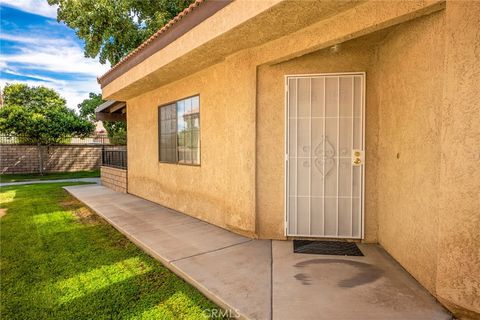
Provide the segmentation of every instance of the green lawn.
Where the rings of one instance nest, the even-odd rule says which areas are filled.
[[[0,240],[1,303],[0,308],[2,320],[9,319],[206,319],[207,311],[218,308],[198,291],[175,275],[158,262],[144,253],[112,227],[69,195],[61,187],[72,183],[43,184],[5,187],[0,192],[0,210],[4,215],[0,220],[1,235]]]
[[[0,182],[4,183],[15,182],[27,181],[44,180],[72,179],[79,178],[83,178],[100,177],[100,170],[91,170],[89,171],[69,172],[51,173],[47,173],[43,175],[35,174],[6,174],[0,175]]]

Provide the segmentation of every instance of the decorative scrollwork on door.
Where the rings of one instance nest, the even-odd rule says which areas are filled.
[[[336,163],[334,158],[335,154],[335,150],[333,146],[328,139],[328,136],[322,135],[320,143],[316,147],[314,151],[314,158],[313,160],[315,167],[319,172],[324,179],[327,176]]]

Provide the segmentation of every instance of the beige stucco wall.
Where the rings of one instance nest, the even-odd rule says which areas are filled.
[[[478,165],[480,161],[479,105],[478,82],[480,6],[470,1],[468,9],[465,3],[447,5],[447,10],[439,11],[410,21],[403,15],[399,25],[342,44],[336,54],[328,49],[312,52],[312,48],[326,48],[316,42],[318,38],[299,32],[297,39],[302,39],[302,52],[295,53],[295,42],[290,39],[281,39],[239,52],[201,71],[128,100],[128,110],[129,192],[234,231],[254,237],[283,239],[284,233],[284,74],[367,71],[366,142],[365,242],[378,242],[407,270],[433,294],[453,310],[469,310],[471,318],[480,311],[479,229],[480,193]],[[201,149],[201,167],[158,163],[158,128],[157,107],[162,104],[200,93]],[[351,35],[342,34],[341,22],[325,41],[346,40]],[[382,24],[368,25],[366,17],[361,32],[382,30]],[[372,13],[372,21],[381,21],[383,9]],[[395,25],[393,15],[386,27]],[[284,61],[282,53],[287,54],[290,60]]]
[[[421,19],[396,27],[378,48],[375,64],[376,82],[376,93],[378,101],[378,118],[379,128],[377,176],[378,241],[381,245],[431,292],[435,292],[439,198],[441,108],[442,108],[444,69],[444,11]]]
[[[438,298],[460,317],[466,319],[480,319],[480,2],[449,1],[447,4],[446,21],[447,43],[444,105],[441,113],[442,121],[441,138],[439,198],[438,227],[437,268],[436,277]]]
[[[435,292],[438,198],[440,143],[440,111],[442,104],[444,53],[444,12],[439,12],[389,29],[342,44],[337,52],[327,49],[272,66],[260,66],[258,77],[257,126],[257,224],[260,237],[271,238],[282,238],[284,231],[284,112],[284,75],[333,72],[366,71],[366,123],[365,242],[377,242],[377,232],[381,244],[420,281],[431,291]]]
[[[199,218],[203,220],[240,233],[255,236],[255,109],[247,106],[255,106],[256,75],[255,68],[249,63],[247,55],[230,58],[201,72],[152,91],[128,101],[127,113],[128,139],[128,192]],[[158,162],[158,106],[200,93],[201,166],[191,166],[162,163]]]
[[[221,61],[227,56],[249,48],[255,48],[258,63],[279,62],[309,53],[358,37],[443,9],[445,0],[399,1],[361,1],[353,0],[331,1],[281,0],[264,0],[260,1],[236,0],[164,48],[102,88],[102,94],[105,99],[128,100],[145,92],[182,78]],[[283,19],[278,23],[279,18]]]

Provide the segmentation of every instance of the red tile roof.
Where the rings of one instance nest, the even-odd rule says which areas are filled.
[[[168,23],[146,40],[140,45],[123,58],[109,70],[101,76],[96,78],[99,83],[103,80],[102,79],[114,70],[118,68],[131,58],[136,55],[152,43],[152,41],[160,36],[168,30],[176,23],[186,16],[203,3],[208,0],[194,0],[196,1],[189,6],[168,22]]]

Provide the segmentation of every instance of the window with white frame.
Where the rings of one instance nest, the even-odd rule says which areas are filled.
[[[171,103],[159,107],[159,162],[172,163],[195,165],[200,165],[200,113],[199,96],[198,95]]]

